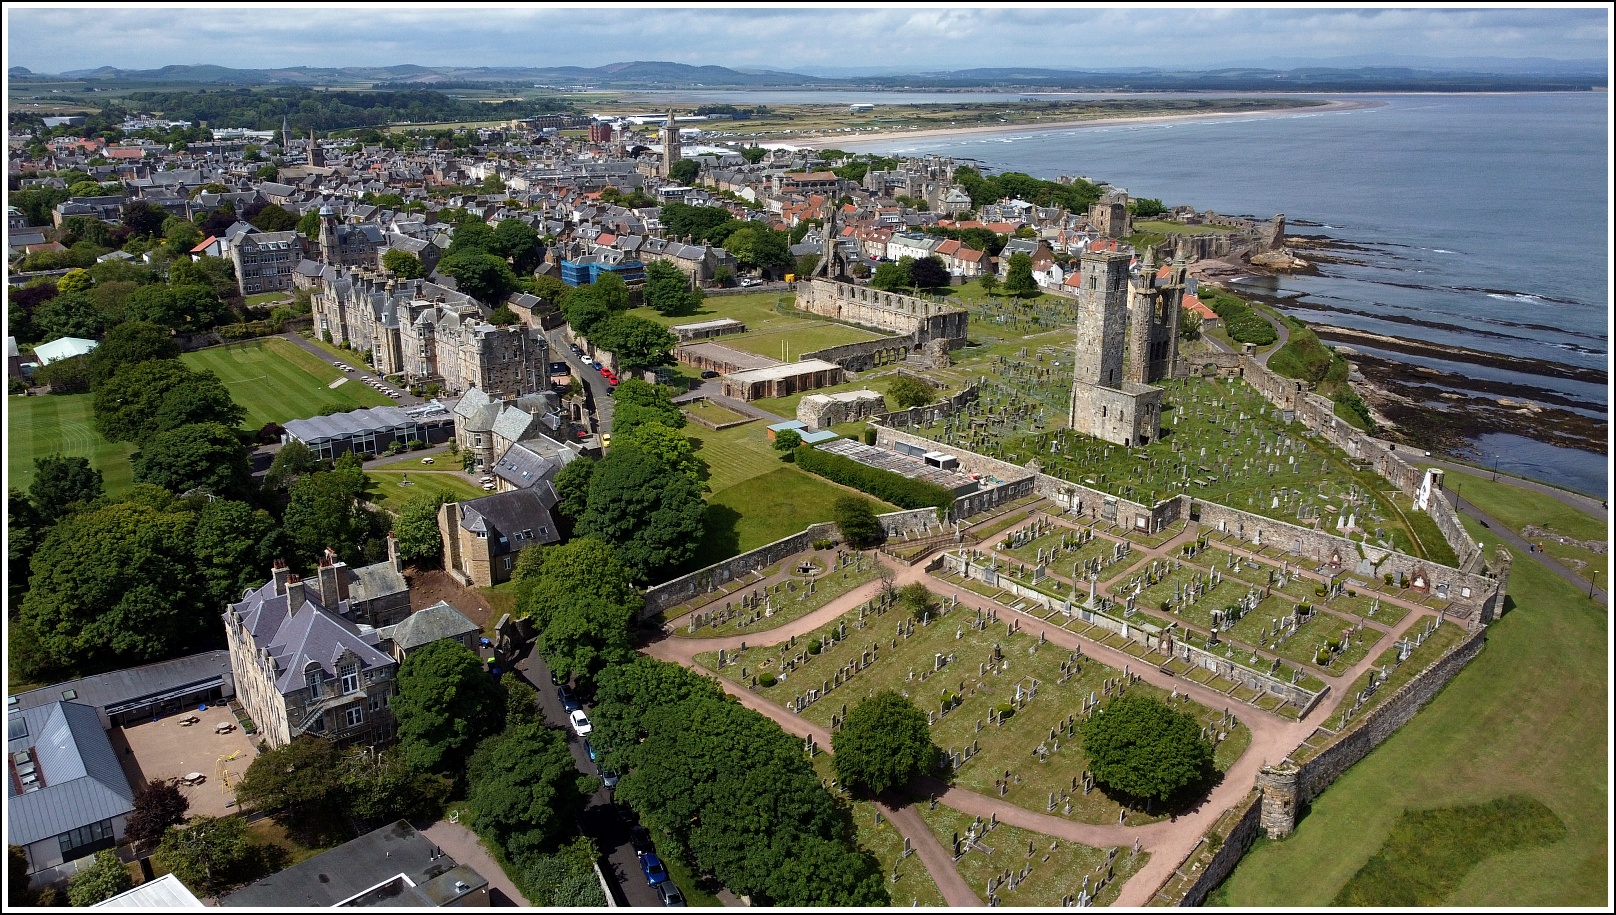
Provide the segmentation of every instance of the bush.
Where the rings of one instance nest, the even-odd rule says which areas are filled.
[[[1002,703],[994,708],[995,713],[1001,720],[1013,717],[1016,712],[1014,705],[1007,703]]]
[[[807,650],[810,655],[818,655],[822,649],[822,644],[821,640],[817,639],[808,644]]]
[[[815,550],[825,550],[830,549],[835,546],[836,542],[834,539],[821,539],[812,541],[811,547]]]
[[[938,485],[911,479],[892,472],[868,466],[848,458],[803,445],[796,450],[796,464],[803,469],[833,481],[856,489],[905,509],[936,507],[940,518],[946,515],[954,501],[953,493]]]
[[[1324,597],[1327,593],[1327,587],[1320,585],[1315,587],[1314,590],[1315,595],[1319,597]]]
[[[777,682],[777,676],[771,672],[762,672],[757,677],[758,685],[763,688],[768,688],[774,686]]]
[[[872,427],[866,427],[862,432],[863,443],[869,446],[874,446],[877,438],[877,430]]]
[[[941,696],[941,705],[944,710],[950,710],[962,704],[963,700],[962,696],[958,693],[951,690],[943,690]]]

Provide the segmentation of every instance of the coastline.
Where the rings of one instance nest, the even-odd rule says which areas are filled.
[[[1013,132],[1044,132],[1088,127],[1115,126],[1125,124],[1153,124],[1234,118],[1298,116],[1380,107],[1387,103],[1378,101],[1332,100],[1321,105],[1304,108],[1280,108],[1251,110],[1236,112],[1214,112],[1128,116],[1122,115],[1085,119],[986,126],[889,131],[855,134],[812,135],[775,141],[767,145],[814,149],[841,148],[845,145],[917,139],[944,139],[976,135]]]

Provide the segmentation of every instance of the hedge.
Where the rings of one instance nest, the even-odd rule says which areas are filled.
[[[846,457],[817,449],[810,445],[801,445],[796,450],[795,464],[803,469],[905,509],[936,508],[941,519],[952,507],[955,497],[951,491],[935,484],[912,479],[892,472],[868,466]]]

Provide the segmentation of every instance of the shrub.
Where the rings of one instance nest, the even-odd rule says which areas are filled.
[[[1010,703],[1002,703],[995,707],[994,711],[1001,720],[1013,717],[1016,712],[1014,705]]]
[[[944,516],[953,505],[954,493],[938,485],[911,479],[892,472],[868,466],[846,457],[803,445],[796,449],[796,464],[803,469],[833,481],[856,489],[905,509],[936,507],[940,518]]]
[[[777,676],[771,672],[762,672],[757,677],[758,685],[763,688],[768,688],[774,686],[777,682]]]
[[[866,427],[862,433],[863,443],[870,446],[874,446],[877,438],[877,430],[872,427]]]
[[[836,542],[834,539],[820,539],[812,541],[811,545],[814,550],[825,550],[830,549],[835,546]]]
[[[1393,583],[1393,575],[1390,573],[1385,573],[1383,576],[1383,580],[1385,584],[1390,585]]]
[[[1347,597],[1356,597],[1357,593],[1355,589],[1350,588],[1346,590]]]
[[[808,644],[807,650],[810,655],[818,655],[822,649],[822,645],[820,640],[816,639]]]
[[[963,700],[959,693],[949,690],[944,690],[941,695],[941,705],[944,710],[950,710],[961,704]]]
[[[1324,597],[1327,592],[1327,588],[1321,585],[1319,586],[1315,586],[1314,591],[1315,595],[1319,597]]]

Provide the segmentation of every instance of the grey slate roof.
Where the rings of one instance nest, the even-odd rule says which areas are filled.
[[[478,388],[473,387],[467,390],[456,404],[453,413],[464,419],[463,428],[475,432],[484,432],[491,431],[500,413],[500,402]]]
[[[380,631],[383,638],[390,640],[400,649],[405,652],[444,638],[457,639],[468,634],[479,632],[480,628],[452,605],[445,601],[441,600],[435,604],[412,613],[394,626],[384,628]]]
[[[272,875],[218,900],[221,906],[267,909],[280,907],[332,908],[362,893],[366,896],[352,905],[429,908],[453,905],[455,900],[486,887],[488,881],[467,865],[459,865],[402,819]],[[408,881],[390,885],[401,875]]]
[[[269,650],[277,665],[276,689],[284,695],[306,688],[304,673],[310,662],[319,665],[328,679],[337,677],[336,660],[346,651],[351,651],[366,669],[392,665],[394,660],[378,649],[379,635],[375,630],[363,631],[355,624],[337,615],[342,608],[321,608],[316,582],[310,581],[305,586],[305,602],[295,613],[288,614],[289,595],[275,593],[275,585],[272,579],[231,608],[241,614],[243,625],[251,632],[255,645]]]
[[[553,482],[554,476],[566,461],[542,456],[522,444],[513,444],[491,468],[493,474],[519,488],[527,488],[543,482]],[[561,448],[563,453],[571,453]]]
[[[560,538],[546,502],[554,504],[554,491],[545,483],[543,492],[530,488],[495,494],[462,503],[462,527],[475,533],[486,533],[493,557],[513,553],[533,543],[557,543]],[[523,536],[524,532],[531,532],[531,537]]]
[[[91,676],[14,694],[15,709],[28,710],[60,701],[73,701],[101,711],[117,712],[122,706],[143,704],[171,693],[192,692],[222,678],[233,676],[228,650],[215,650],[175,659]]]
[[[126,814],[133,809],[133,792],[94,708],[77,703],[60,702],[8,713],[9,734],[17,732],[17,718],[27,726],[18,736],[8,739],[8,755],[31,749],[43,787],[33,792],[19,792],[13,779],[7,778],[8,843],[26,846],[80,827]]]

